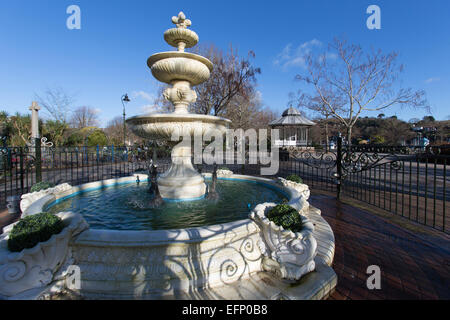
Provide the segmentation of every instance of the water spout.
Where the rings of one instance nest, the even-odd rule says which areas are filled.
[[[160,194],[157,182],[157,166],[153,164],[153,161],[151,161],[151,164],[149,168],[149,172],[148,174],[150,182],[149,192],[153,195],[152,201],[151,199],[150,205],[153,207],[157,207],[163,204],[163,200]]]
[[[217,164],[214,164],[213,166],[212,181],[210,186],[208,189],[207,199],[214,200],[218,199],[218,194],[216,191],[217,172]]]

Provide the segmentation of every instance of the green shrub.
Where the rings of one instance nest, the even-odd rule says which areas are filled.
[[[229,168],[224,166],[217,168],[220,170],[229,170]]]
[[[55,186],[53,184],[49,182],[43,182],[45,181],[34,184],[31,188],[30,191],[31,192],[35,192],[47,189]]]
[[[19,222],[14,226],[9,235],[8,244],[8,249],[13,252],[19,252],[26,248],[31,248],[40,242],[46,241],[54,234],[60,233],[64,227],[62,221],[59,217],[47,212],[43,212],[38,214],[29,216],[19,220]]]
[[[303,183],[303,180],[298,176],[294,174],[287,176],[286,179],[297,183]]]
[[[285,229],[290,230],[294,232],[299,232],[302,228],[302,223],[300,215],[297,210],[289,205],[285,204],[279,204],[269,210],[267,216],[269,220],[274,222],[276,225],[281,226]]]

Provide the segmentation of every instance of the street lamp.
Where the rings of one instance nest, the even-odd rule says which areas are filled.
[[[123,140],[124,148],[126,145],[126,126],[125,119],[126,115],[125,110],[125,103],[131,102],[127,94],[124,94],[121,98],[122,103],[123,107]]]

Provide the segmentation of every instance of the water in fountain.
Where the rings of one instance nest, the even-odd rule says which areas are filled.
[[[217,198],[212,200],[206,198],[194,201],[165,201],[159,206],[153,206],[153,195],[149,194],[148,189],[149,185],[146,181],[108,187],[73,195],[69,198],[50,204],[45,210],[54,213],[62,211],[72,211],[82,214],[92,229],[130,230],[146,230],[173,229],[212,225],[234,221],[247,218],[250,211],[255,205],[265,202],[281,203],[286,197],[284,194],[268,185],[236,180],[226,180],[219,178],[216,185]],[[209,185],[211,180],[206,180]]]

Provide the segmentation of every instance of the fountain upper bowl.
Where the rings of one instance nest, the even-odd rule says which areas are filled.
[[[203,83],[208,79],[213,68],[213,63],[206,58],[196,54],[186,52],[171,51],[167,52],[163,52],[155,54],[149,57],[147,61],[147,64],[156,79],[162,82],[170,84],[175,80],[182,80],[189,81],[194,86]]]

